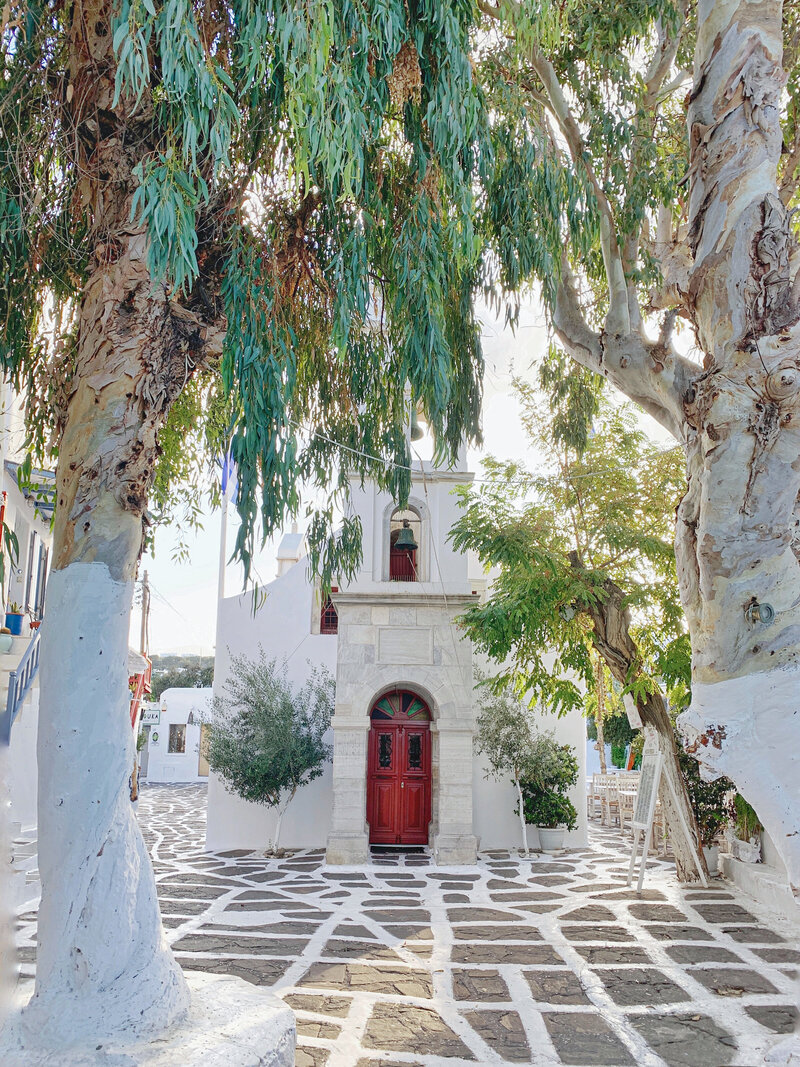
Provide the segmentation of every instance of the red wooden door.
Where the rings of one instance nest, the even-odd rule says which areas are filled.
[[[431,764],[429,712],[424,703],[412,693],[398,692],[381,699],[373,710],[368,749],[367,821],[370,827],[370,844],[424,845],[428,843],[428,828],[431,816],[430,768]]]

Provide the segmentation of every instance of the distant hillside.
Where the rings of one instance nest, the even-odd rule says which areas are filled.
[[[164,690],[174,687],[185,688],[203,688],[213,686],[214,658],[209,656],[169,654],[161,655],[155,654],[151,656],[152,665],[152,689],[151,700],[158,700]]]

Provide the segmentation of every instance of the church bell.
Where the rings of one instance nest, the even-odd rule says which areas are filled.
[[[410,434],[410,440],[413,442],[419,441],[423,438],[424,434],[419,422],[416,406],[413,406],[411,411]]]
[[[409,520],[404,519],[402,528],[399,532],[397,539],[395,543],[395,548],[412,551],[416,550],[418,546],[414,539],[413,533],[410,527]]]

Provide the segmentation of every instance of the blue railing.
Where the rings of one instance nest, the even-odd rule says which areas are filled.
[[[0,714],[0,744],[9,745],[11,729],[16,718],[38,673],[39,665],[41,626],[34,631],[33,636],[27,649],[16,669],[10,672],[8,693],[5,710]]]

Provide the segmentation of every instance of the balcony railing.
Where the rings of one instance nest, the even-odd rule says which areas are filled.
[[[16,669],[10,672],[6,707],[0,715],[0,744],[8,745],[13,724],[29,692],[38,673],[39,665],[41,626],[32,632],[34,633],[26,651]]]

